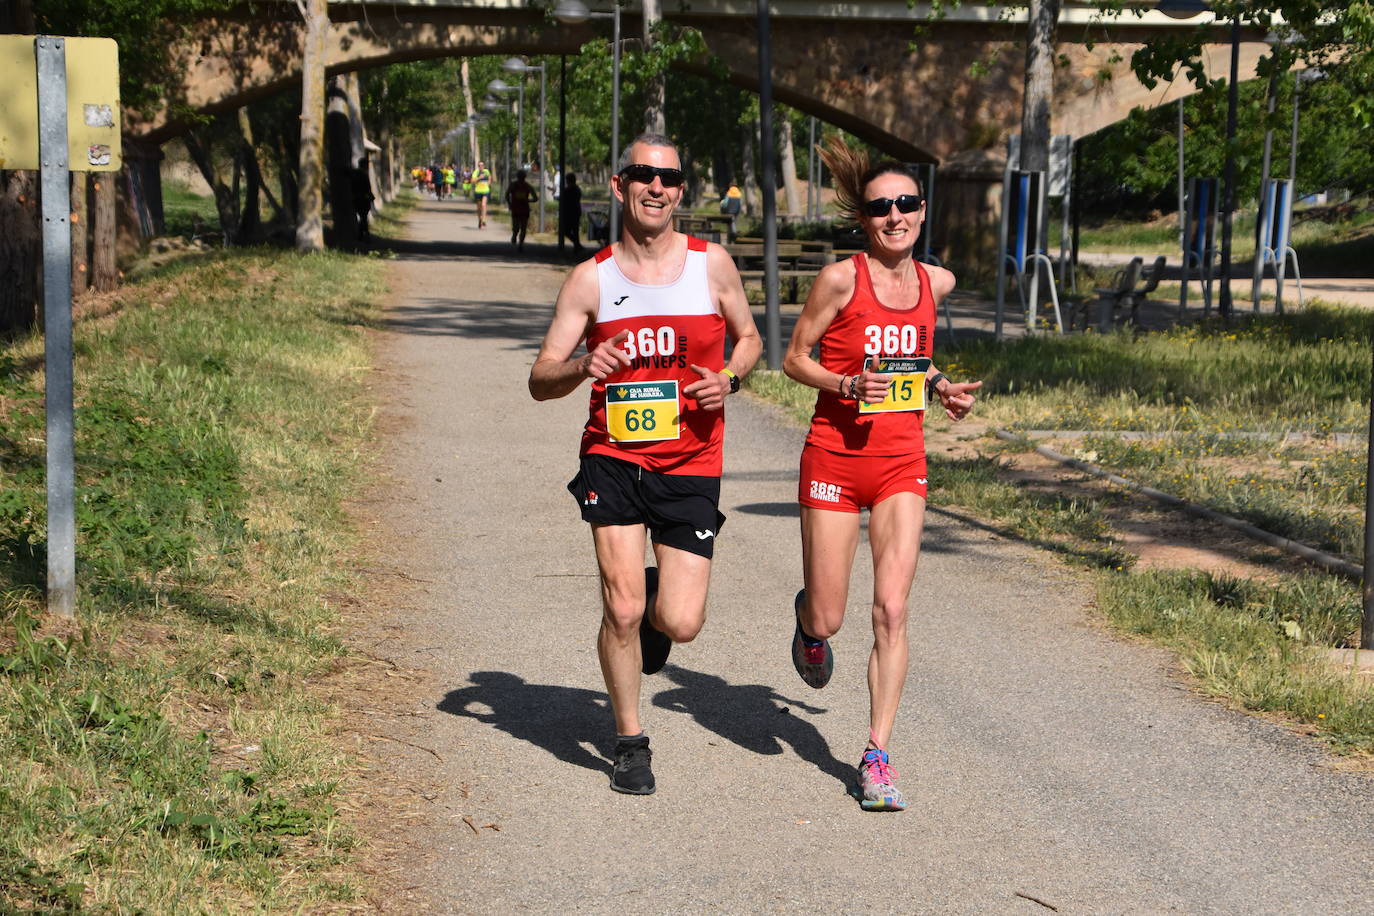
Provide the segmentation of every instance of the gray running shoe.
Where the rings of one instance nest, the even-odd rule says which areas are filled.
[[[646,602],[644,615],[640,624],[639,633],[642,661],[641,669],[643,674],[654,674],[660,671],[666,663],[672,647],[672,640],[652,625],[650,618],[650,614],[654,606],[658,589],[659,570],[655,567],[647,567],[645,571],[646,591]]]
[[[792,659],[796,670],[806,684],[816,689],[825,688],[833,672],[834,661],[833,652],[827,639],[816,645],[807,645],[803,638],[800,622],[800,609],[805,597],[805,589],[801,589],[794,598],[794,610],[796,617],[796,623],[792,645]]]
[[[649,739],[646,734],[633,738],[618,738],[615,746],[614,761],[611,779],[611,787],[614,791],[626,794],[646,795],[655,793],[656,787],[651,768],[652,753],[649,748]]]
[[[861,808],[870,811],[901,811],[905,809],[906,803],[902,794],[892,782],[900,775],[890,766],[887,753],[879,748],[868,748],[864,753],[859,767],[858,784]]]

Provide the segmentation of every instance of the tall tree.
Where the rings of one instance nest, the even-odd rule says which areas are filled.
[[[304,22],[302,70],[302,99],[300,115],[300,129],[296,249],[305,253],[324,249],[323,221],[324,141],[325,111],[325,60],[329,33],[328,0],[294,0]]]
[[[37,206],[38,190],[37,173],[29,171],[0,170],[0,336],[24,331],[33,326],[37,317],[38,272],[40,237]],[[14,5],[0,7],[0,31],[24,34],[34,33],[34,22],[30,0],[18,0]]]
[[[1056,0],[1030,0],[1028,13],[1020,155],[1020,167],[1025,170],[1048,171],[1051,133],[1051,114],[1053,99],[1053,73],[1060,2]]]
[[[661,134],[665,133],[666,103],[666,83],[664,71],[661,69],[648,75],[644,88],[645,131]],[[656,34],[662,19],[660,0],[643,0],[642,5],[643,38],[645,55],[653,53]]]

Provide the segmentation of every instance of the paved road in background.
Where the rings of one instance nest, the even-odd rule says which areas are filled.
[[[412,699],[423,740],[442,760],[429,816],[410,830],[413,884],[432,894],[434,912],[841,913],[1073,913],[1367,913],[1374,893],[1374,780],[1330,769],[1319,745],[1197,697],[1172,676],[1168,655],[1106,635],[1090,621],[1090,588],[1051,558],[938,506],[932,507],[912,607],[910,677],[891,748],[911,808],[900,814],[865,814],[847,792],[866,737],[869,553],[861,547],[846,627],[835,639],[836,677],[823,692],[805,687],[790,666],[791,600],[801,580],[794,476],[804,431],[747,394],[729,400],[723,512],[706,630],[645,684],[643,707],[659,788],[653,797],[618,796],[607,788],[612,722],[593,647],[600,604],[590,536],[564,486],[574,472],[587,388],[559,401],[535,404],[527,394],[526,376],[567,265],[550,246],[531,245],[517,258],[499,224],[480,231],[467,204],[424,202],[408,217],[407,240],[397,243],[379,356],[386,481],[372,504],[388,529],[386,563],[415,585],[385,652],[400,663],[433,671],[439,686]],[[394,741],[393,767],[403,775],[437,763]]]

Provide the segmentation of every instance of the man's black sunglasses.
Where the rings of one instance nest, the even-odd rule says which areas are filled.
[[[875,198],[862,203],[861,208],[864,215],[871,217],[886,217],[894,203],[901,214],[905,214],[913,212],[920,208],[923,202],[921,195],[905,194],[894,199],[890,198]]]
[[[684,173],[680,169],[655,167],[645,164],[631,164],[622,169],[619,174],[622,180],[651,184],[656,176],[665,188],[669,188],[681,186],[685,179]]]

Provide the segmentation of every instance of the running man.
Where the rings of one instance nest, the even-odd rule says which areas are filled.
[[[530,205],[532,201],[537,199],[537,194],[533,187],[526,179],[526,172],[518,169],[515,181],[508,186],[505,196],[505,200],[510,212],[512,223],[511,244],[516,245],[519,251],[523,251],[531,209]]]
[[[484,162],[479,161],[472,174],[472,179],[477,206],[479,223],[478,228],[483,228],[486,223],[487,206],[491,191],[491,184],[492,176],[490,170],[485,167]]]
[[[760,357],[761,344],[734,262],[724,248],[674,231],[673,216],[685,190],[677,148],[664,136],[644,133],[624,151],[610,189],[623,208],[621,237],[571,271],[558,295],[553,318],[529,377],[530,392],[537,401],[567,396],[590,377],[590,414],[582,436],[579,473],[568,485],[590,527],[600,572],[603,613],[596,645],[618,732],[610,788],[628,794],[650,794],[655,791],[648,737],[643,733],[639,713],[641,675],[661,670],[673,643],[692,641],[703,627],[714,543],[725,517],[718,511],[725,401]],[[644,568],[646,539],[652,540],[657,566]],[[728,364],[723,356],[726,335],[735,343]]]
[[[905,806],[887,750],[908,668],[908,600],[919,556],[927,489],[923,420],[927,400],[938,403],[952,420],[962,419],[972,407],[981,382],[956,383],[931,364],[937,306],[956,284],[952,272],[916,262],[913,252],[926,213],[922,190],[913,174],[902,164],[891,160],[871,164],[866,154],[833,137],[821,153],[835,179],[840,213],[856,221],[867,237],[867,251],[821,269],[796,325],[782,366],[788,377],[818,390],[813,420],[801,455],[799,489],[804,585],[794,600],[795,624],[791,647],[794,667],[809,687],[823,688],[832,676],[833,654],[828,640],[838,632],[844,620],[851,572],[860,534],[860,510],[867,508],[875,579],[872,609],[873,644],[867,666],[870,701],[868,740],[858,768],[860,804],[866,810],[901,811]]]

